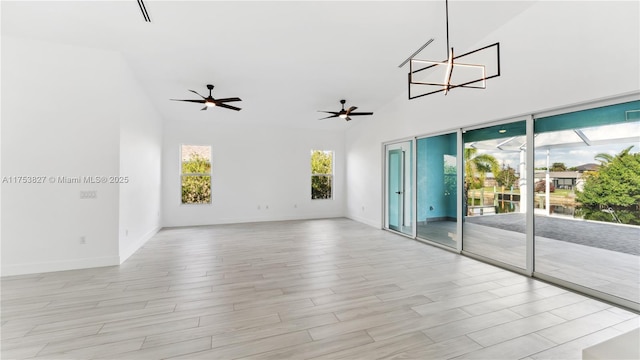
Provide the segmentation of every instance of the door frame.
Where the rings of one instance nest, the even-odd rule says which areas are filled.
[[[415,217],[416,205],[414,200],[415,188],[415,137],[410,137],[399,139],[382,143],[381,149],[382,173],[383,186],[381,190],[382,206],[382,229],[388,230],[401,235],[415,239],[416,235]],[[411,232],[403,232],[402,229],[393,229],[389,227],[388,192],[389,180],[388,151],[388,147],[396,145],[404,150],[404,179],[403,214],[402,218],[404,219],[408,210],[411,214],[410,224],[404,225],[410,227]],[[408,165],[406,155],[409,155],[411,160]],[[407,189],[406,182],[410,179],[410,187]],[[411,204],[409,210],[408,207],[407,203]],[[402,145],[408,145],[408,149]],[[405,219],[404,223],[409,222]]]

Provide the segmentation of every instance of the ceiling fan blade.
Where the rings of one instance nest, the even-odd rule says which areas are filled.
[[[373,112],[353,112],[349,113],[350,116],[367,115],[373,115]]]
[[[323,118],[317,120],[320,120],[331,118],[334,118],[340,116],[337,114],[336,114]]]
[[[218,103],[220,104],[216,104],[216,106],[233,110],[238,111],[242,110],[241,109],[241,108],[236,107],[222,103]]]
[[[205,107],[201,109],[201,111],[206,110],[207,110],[208,106],[205,106]]]
[[[196,94],[204,99],[206,98],[197,92],[193,90],[187,90],[189,91]]]
[[[232,102],[238,101],[242,101],[241,99],[237,97],[232,97],[234,98],[229,98],[215,99],[216,104],[217,103]]]
[[[346,112],[347,116],[348,115],[353,111],[357,109],[357,107],[353,106],[351,106]]]
[[[341,113],[340,112],[326,111],[319,111],[317,112],[322,112],[332,114],[337,116]]]
[[[205,100],[199,100],[183,99],[171,99],[169,100],[176,101],[183,101],[188,102],[201,103],[205,103]]]

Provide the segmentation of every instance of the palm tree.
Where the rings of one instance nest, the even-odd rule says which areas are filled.
[[[500,170],[498,160],[493,156],[489,154],[478,154],[478,149],[474,148],[465,148],[464,151],[465,167],[464,171],[465,185],[466,190],[472,188],[476,189],[483,188],[486,177],[486,173],[491,172],[496,176]]]
[[[622,150],[619,154],[615,155],[613,155],[606,153],[599,153],[594,156],[594,160],[599,161],[601,166],[605,166],[612,162],[616,157],[622,157],[628,155],[630,151],[633,147],[635,145],[632,145]]]
[[[595,160],[600,162],[600,165],[603,166],[611,162],[614,158],[614,156],[610,154],[606,153],[599,153],[594,156],[594,158]]]
[[[478,154],[478,150],[475,148],[465,148],[464,151],[465,166],[464,171],[464,201],[465,207],[464,212],[467,213],[467,210],[470,188],[477,189],[483,188],[487,172],[493,172],[494,176],[498,174],[499,170],[499,164],[496,158],[489,154]]]

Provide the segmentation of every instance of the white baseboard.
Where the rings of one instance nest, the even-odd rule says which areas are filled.
[[[293,220],[313,220],[318,219],[339,218],[344,217],[343,215],[317,213],[315,214],[287,215],[262,217],[238,217],[220,218],[204,223],[168,223],[163,225],[163,227],[170,228],[178,227],[199,226],[233,224],[245,223],[264,222],[290,221]]]
[[[380,223],[372,221],[368,219],[361,217],[350,215],[345,216],[345,217],[358,222],[371,226],[378,229],[382,228],[380,224]]]
[[[156,227],[139,238],[131,244],[123,251],[120,252],[119,260],[119,264],[123,263],[132,255],[139,249],[150,239],[162,228]]]
[[[62,261],[35,263],[8,265],[3,264],[0,276],[4,277],[9,276],[32,274],[41,273],[72,270],[120,265],[118,256],[109,256],[107,257],[100,257],[77,259]]]

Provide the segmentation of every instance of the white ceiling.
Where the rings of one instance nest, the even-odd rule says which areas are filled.
[[[431,37],[436,40],[420,54],[420,58],[442,60],[446,59],[445,0],[422,1],[144,1],[153,22],[145,23],[135,0],[121,1],[16,1],[2,1],[2,34],[118,51],[122,53],[165,121],[187,121],[198,119],[251,125],[260,124],[322,129],[341,129],[349,125],[341,119],[316,120],[326,115],[316,110],[338,111],[342,98],[347,99],[347,106],[358,106],[359,111],[375,111],[407,89],[407,66],[399,70],[398,65]],[[478,45],[482,39],[531,5],[533,1],[466,1],[450,0],[449,19],[451,45],[460,53],[501,40],[495,38]],[[193,89],[205,95],[207,83],[215,84],[214,97],[241,97],[243,102],[233,104],[244,109],[239,112],[217,108],[201,111],[199,104],[169,101],[170,98],[196,99],[187,89]],[[367,117],[354,117],[354,121],[367,121]]]

